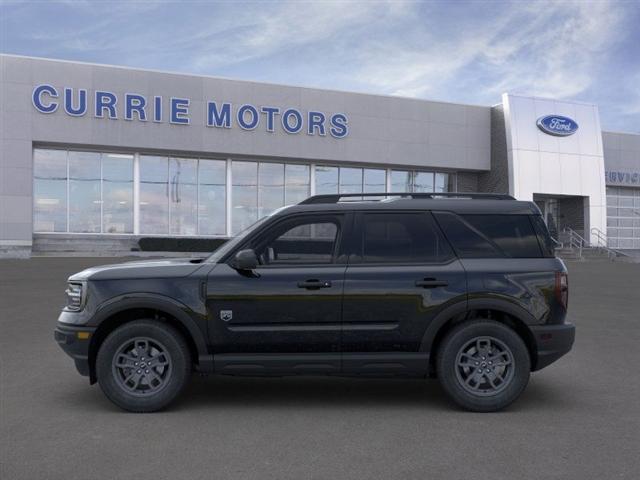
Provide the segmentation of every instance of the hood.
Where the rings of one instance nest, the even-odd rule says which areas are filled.
[[[176,278],[188,276],[199,268],[202,264],[203,258],[178,258],[174,259],[141,260],[101,266],[91,267],[80,272],[76,273],[69,277],[69,281],[106,280],[129,279],[164,278]]]

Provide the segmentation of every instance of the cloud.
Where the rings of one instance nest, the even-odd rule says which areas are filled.
[[[595,80],[594,75],[601,60],[601,54],[609,49],[616,41],[618,37],[617,27],[623,18],[622,11],[616,8],[608,2],[572,4],[568,7],[561,3],[537,13],[538,17],[545,22],[533,22],[530,26],[523,28],[515,40],[519,48],[501,57],[504,66],[503,79],[492,88],[494,92],[510,89],[522,90],[530,94],[546,97],[567,98],[575,97],[586,91]]]
[[[477,86],[483,97],[491,97],[497,100],[503,91],[515,91],[542,96],[565,98],[577,96],[588,89],[594,80],[593,73],[602,53],[615,42],[618,32],[616,28],[623,17],[623,12],[606,2],[574,4],[535,2],[523,10],[519,4],[501,10],[488,25],[482,22],[469,25],[457,32],[454,28],[447,37],[436,41],[430,33],[434,26],[427,24],[418,32],[414,47],[400,41],[378,45],[360,53],[364,60],[358,72],[358,79],[372,88],[396,95],[411,96],[422,96],[450,91],[450,85],[459,84],[465,75],[484,75],[484,83]],[[387,60],[380,63],[380,57]]]
[[[208,37],[211,30],[217,39],[215,47],[199,48],[193,60],[193,66],[198,70],[214,69],[252,60],[264,58],[275,54],[289,51],[295,54],[296,49],[308,45],[315,45],[321,48],[323,43],[340,41],[352,30],[371,25],[384,18],[402,16],[409,3],[400,0],[380,2],[355,2],[346,4],[338,1],[312,2],[283,2],[278,8],[265,10],[262,5],[247,8],[240,14],[233,12],[233,19],[221,19],[210,26],[210,30],[198,34],[199,39]],[[227,25],[233,23],[233,29],[224,29],[220,24]],[[225,32],[220,35],[220,29]]]
[[[496,104],[504,91],[548,97],[583,100],[600,104],[615,127],[637,129],[640,122],[640,64],[638,54],[640,11],[637,2],[591,1],[477,2],[356,1],[208,2],[145,1],[9,3],[0,2],[0,49],[6,52],[263,81],[480,104]]]

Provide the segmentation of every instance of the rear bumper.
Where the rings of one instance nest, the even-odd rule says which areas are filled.
[[[568,323],[564,324],[554,325],[534,326],[530,327],[535,339],[537,351],[537,359],[532,370],[534,371],[539,370],[551,364],[570,351],[573,345],[575,337],[575,325]]]
[[[86,376],[90,376],[90,369],[88,356],[90,341],[96,328],[84,327],[77,327],[59,323],[54,331],[54,338],[64,352],[68,354],[74,361],[76,368],[81,375]]]

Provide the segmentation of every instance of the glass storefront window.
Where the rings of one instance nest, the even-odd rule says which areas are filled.
[[[232,161],[232,229],[231,234],[235,235],[248,227],[258,219],[257,184],[258,162]]]
[[[316,194],[331,194],[338,193],[338,167],[316,166],[315,169],[315,184]]]
[[[285,164],[285,205],[297,204],[308,197],[310,193],[310,170],[309,166],[305,165]]]
[[[198,174],[199,184],[199,217],[198,222],[199,234],[204,235],[226,235],[226,161],[214,160],[206,160],[204,159],[199,161],[199,170]]]
[[[386,170],[370,169],[365,169],[364,172],[363,193],[367,193],[386,192]]]
[[[413,187],[413,192],[434,192],[434,176],[433,172],[414,172]]]
[[[435,173],[435,192],[455,192],[457,188],[456,189],[456,185],[457,177],[455,173]]]
[[[284,173],[285,174],[284,164],[278,163],[259,163],[258,200],[258,219],[270,214],[277,209],[284,205],[285,185]]]
[[[34,154],[34,232],[67,232],[67,151],[55,150],[35,149]]]
[[[93,152],[82,152],[70,151],[68,155],[69,171],[69,231],[80,233],[101,233],[101,213],[102,209],[101,190],[101,154]]]
[[[284,205],[297,204],[311,194],[311,168],[315,169],[315,194],[383,192],[387,190],[387,170],[379,168],[362,168],[247,161],[235,161],[110,153],[71,151],[35,148],[34,156],[34,232],[56,232],[190,236],[197,235],[233,235]],[[390,174],[391,191],[399,192],[426,191],[453,191],[456,174],[394,170]],[[629,217],[640,204],[640,198],[620,198],[609,190],[609,205],[620,204],[614,209],[618,216]],[[640,220],[624,218],[615,224],[632,229],[640,227]],[[135,223],[135,170],[138,170],[138,224]],[[231,189],[231,205],[227,205],[228,188]],[[227,185],[227,174],[232,176],[232,185]],[[232,172],[226,171],[230,163]]]
[[[139,164],[140,176],[140,233],[145,234],[168,234],[169,189],[168,174],[168,157],[146,156],[140,156]]]
[[[102,154],[102,182],[103,216],[102,229],[103,233],[121,234],[128,233],[133,233],[133,155],[113,154]]]
[[[339,193],[363,193],[363,170],[359,168],[347,168],[341,167],[339,174]]]
[[[412,189],[411,172],[407,171],[393,170],[391,173],[391,192],[411,192]]]
[[[196,159],[174,158],[169,158],[169,182],[170,186],[169,205],[169,212],[170,224],[169,233],[172,235],[197,235],[197,168],[198,162]]]
[[[451,192],[455,190],[454,181],[455,183],[455,174],[441,172],[413,171],[414,172],[393,170],[391,176],[391,190],[395,192],[423,192],[427,193],[434,192]]]

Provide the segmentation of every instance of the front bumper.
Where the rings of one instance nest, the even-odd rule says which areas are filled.
[[[530,328],[533,334],[537,350],[537,359],[532,370],[534,371],[539,370],[551,364],[570,351],[573,345],[575,337],[575,325],[568,323],[558,325],[531,326]]]
[[[54,331],[54,338],[63,350],[66,353],[74,360],[76,368],[81,375],[86,376],[90,376],[89,355],[89,345],[96,328],[88,327],[75,326],[59,323]]]

